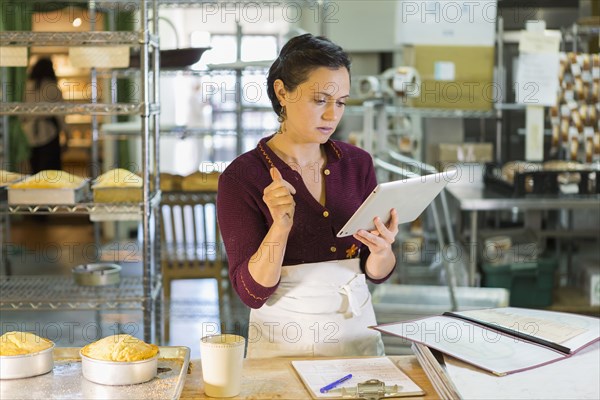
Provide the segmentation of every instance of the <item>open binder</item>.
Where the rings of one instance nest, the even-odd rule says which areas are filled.
[[[373,328],[383,333],[399,336],[415,343],[419,343],[500,376],[527,370],[558,361],[567,358],[588,346],[600,340],[600,319],[579,315],[539,310],[512,308],[495,308],[497,309],[476,310],[457,312],[409,321],[379,325]]]

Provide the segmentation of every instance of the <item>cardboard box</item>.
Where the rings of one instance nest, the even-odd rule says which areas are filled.
[[[484,46],[403,46],[403,64],[413,67],[419,72],[421,78],[420,95],[412,100],[412,106],[427,108],[444,108],[470,110],[492,110],[494,98],[497,91],[494,87],[493,73],[494,63],[494,47]]]
[[[461,163],[466,162],[470,163],[474,162],[481,163],[489,162],[493,161],[493,143],[463,143],[459,144],[447,143],[442,143],[430,147],[430,153],[428,159],[435,165],[443,165],[449,163]]]

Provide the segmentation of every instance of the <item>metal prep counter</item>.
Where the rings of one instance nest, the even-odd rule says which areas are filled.
[[[600,195],[591,195],[587,196],[575,195],[515,198],[508,197],[486,188],[479,184],[449,184],[446,189],[451,198],[455,200],[460,210],[470,212],[470,241],[469,250],[470,254],[468,276],[470,286],[475,286],[477,269],[478,255],[477,243],[479,211],[517,210],[525,212],[525,222],[526,226],[538,225],[535,229],[539,229],[539,224],[541,220],[541,211],[551,210],[600,209]],[[594,232],[585,233],[591,236],[600,236],[597,227]],[[569,228],[572,228],[572,218],[569,212]]]

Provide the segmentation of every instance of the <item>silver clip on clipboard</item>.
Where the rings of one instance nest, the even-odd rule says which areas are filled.
[[[371,379],[357,384],[356,388],[345,388],[335,389],[328,392],[329,393],[337,394],[343,398],[352,399],[375,400],[385,399],[385,398],[401,396],[401,392],[402,386],[396,385],[390,386],[386,386],[384,382],[376,379]]]

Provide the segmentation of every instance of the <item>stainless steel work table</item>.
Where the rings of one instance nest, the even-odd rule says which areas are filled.
[[[470,242],[469,251],[470,255],[468,277],[470,286],[475,286],[478,256],[476,244],[478,232],[478,211],[484,211],[511,210],[530,211],[557,210],[592,209],[600,209],[600,195],[577,196],[573,195],[536,197],[514,198],[508,197],[486,188],[482,185],[476,184],[448,184],[447,191],[451,197],[456,200],[461,211],[470,212]]]

